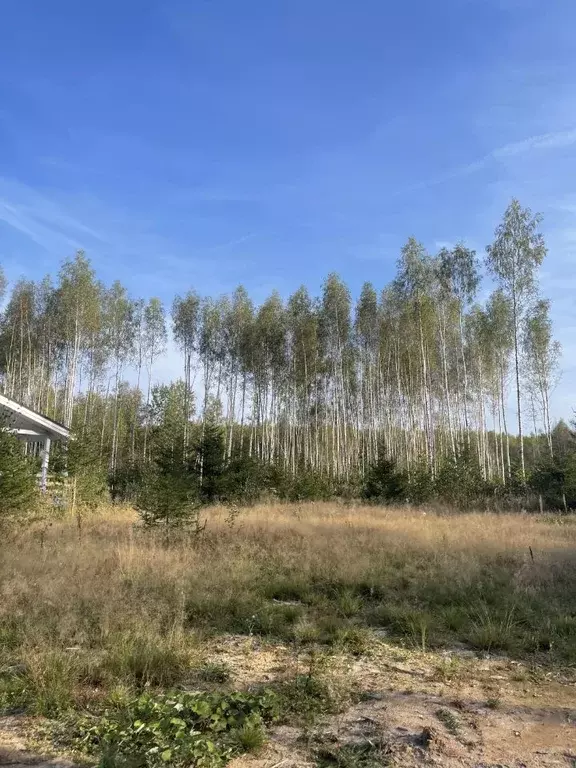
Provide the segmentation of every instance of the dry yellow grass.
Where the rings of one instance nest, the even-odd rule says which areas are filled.
[[[503,551],[516,551],[536,546],[546,551],[573,548],[576,541],[576,519],[528,514],[467,513],[442,515],[434,511],[410,507],[382,507],[363,505],[343,505],[326,502],[316,503],[263,505],[241,510],[237,523],[243,529],[264,531],[268,534],[281,536],[287,531],[294,531],[303,536],[323,534],[336,538],[347,548],[343,535],[347,531],[354,538],[368,534],[384,538],[393,547],[407,546],[439,549]],[[212,529],[223,530],[230,513],[225,507],[206,510],[205,517]]]
[[[439,706],[451,708],[452,684],[480,711],[493,712],[474,701],[478,696],[503,702],[509,713],[489,715],[495,728],[519,727],[532,694],[518,675],[520,665],[483,671],[484,661],[463,659],[456,684],[454,659],[435,656],[435,647],[459,653],[466,647],[564,667],[576,662],[576,525],[571,518],[484,514],[441,515],[429,510],[307,503],[288,505],[263,505],[231,513],[227,508],[206,509],[206,529],[196,537],[180,531],[144,530],[132,509],[113,507],[84,516],[80,534],[76,519],[66,518],[6,535],[0,555],[0,708],[58,717],[66,708],[98,707],[104,697],[149,688],[166,689],[176,685],[213,687],[230,674],[229,686],[242,687],[297,674],[306,664],[308,650],[319,645],[345,661],[353,689],[379,691],[394,687],[386,707],[394,707],[399,724],[410,709],[439,729],[434,713]],[[552,724],[553,734],[539,740],[539,747],[564,736],[565,705]],[[379,720],[379,699],[358,705],[360,714]],[[415,696],[398,709],[397,698],[410,682]],[[552,682],[546,680],[541,690],[552,696]],[[352,709],[350,723],[356,723],[359,715]],[[553,693],[564,696],[566,685]]]
[[[158,683],[175,681],[198,649],[198,636],[216,632],[234,632],[303,643],[314,642],[342,645],[361,651],[366,642],[366,627],[375,628],[408,645],[426,647],[460,641],[476,647],[569,662],[576,660],[576,610],[573,597],[576,586],[576,525],[527,515],[468,514],[445,516],[413,509],[324,504],[266,505],[240,511],[232,522],[227,508],[206,509],[207,527],[199,537],[141,529],[133,510],[112,507],[84,518],[81,538],[74,518],[15,533],[4,542],[0,562],[0,663],[15,664],[26,658],[32,668],[44,668],[37,658],[75,648],[78,655],[89,654],[91,662],[61,673],[79,676],[96,685],[133,684],[149,678]],[[165,671],[152,673],[150,667],[164,663]]]

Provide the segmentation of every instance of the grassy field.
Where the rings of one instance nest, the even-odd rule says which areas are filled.
[[[441,669],[445,652],[465,655],[467,651],[503,655],[527,668],[566,670],[576,665],[576,525],[573,518],[482,514],[443,515],[412,509],[307,504],[257,507],[232,515],[224,508],[206,510],[207,528],[198,536],[141,529],[131,510],[115,508],[85,518],[80,533],[75,520],[66,519],[5,536],[0,557],[0,709],[60,719],[68,712],[96,712],[115,698],[172,689],[222,691],[271,681],[284,697],[284,717],[295,699],[300,714],[310,705],[315,712],[332,699],[321,675],[312,675],[311,668],[321,658],[374,659],[375,648],[396,649],[395,654],[435,654]],[[239,676],[234,664],[213,649],[231,640],[247,644],[251,673]],[[269,669],[261,680],[258,673],[268,648],[295,659],[279,676]],[[442,728],[450,730],[450,715],[445,715]],[[307,690],[312,678],[320,689]]]

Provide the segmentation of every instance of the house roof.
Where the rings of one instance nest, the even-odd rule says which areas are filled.
[[[8,414],[9,422],[8,426],[22,436],[46,435],[56,440],[68,440],[70,437],[70,430],[63,425],[9,398],[4,395],[0,394],[0,413]]]

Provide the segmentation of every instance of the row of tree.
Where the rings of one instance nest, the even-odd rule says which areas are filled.
[[[483,483],[505,487],[525,482],[536,464],[554,459],[549,397],[558,377],[559,345],[553,340],[549,301],[538,294],[538,268],[547,254],[538,218],[514,200],[508,207],[483,260],[462,243],[431,256],[413,237],[402,247],[394,280],[381,291],[366,282],[354,306],[347,284],[330,273],[316,299],[303,286],[284,301],[276,291],[258,307],[242,286],[226,297],[202,297],[193,290],[174,299],[169,319],[160,299],[132,299],[119,281],[104,287],[83,252],[63,264],[55,283],[49,276],[39,282],[21,280],[11,287],[1,319],[0,368],[4,393],[72,427],[77,436],[68,461],[107,474],[113,493],[136,493],[145,476],[169,464],[188,473],[192,464],[202,486],[208,431],[216,429],[224,464],[243,458],[295,478],[308,475],[351,487],[384,461],[392,461],[408,478],[422,472],[435,481],[448,463],[472,465]],[[160,383],[169,330],[182,355],[182,380]],[[494,290],[482,301],[485,273],[492,278]],[[525,427],[533,433],[527,457]],[[509,424],[511,398],[518,418]]]

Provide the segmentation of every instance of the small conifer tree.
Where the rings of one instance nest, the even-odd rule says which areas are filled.
[[[31,512],[38,498],[38,492],[34,462],[25,456],[21,442],[3,426],[0,430],[0,522]]]

